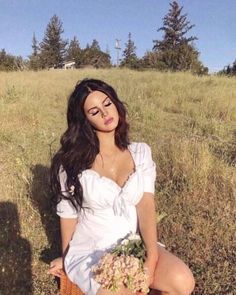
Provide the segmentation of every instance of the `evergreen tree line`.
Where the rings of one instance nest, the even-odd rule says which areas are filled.
[[[223,67],[225,68],[217,73],[220,75],[235,76],[236,76],[236,60],[235,60],[232,65],[227,65],[229,66]]]
[[[89,65],[98,68],[105,68],[111,66],[110,56],[108,52],[103,52],[100,47],[98,41],[94,39],[91,44],[92,45],[87,44],[86,48],[82,49],[76,36],[69,42],[62,39],[62,33],[64,32],[61,20],[54,14],[46,28],[43,40],[39,44],[34,33],[32,41],[32,47],[33,51],[29,58],[29,68],[33,70],[47,69],[52,68],[62,68],[65,61],[71,61],[75,62],[75,67],[78,68]]]
[[[143,57],[138,58],[136,54],[136,48],[130,32],[121,58],[116,66],[140,70],[145,69],[153,69],[163,71],[190,71],[197,74],[208,74],[208,68],[203,65],[199,59],[199,52],[196,48],[194,42],[198,38],[195,36],[189,36],[189,31],[194,27],[187,18],[187,14],[182,13],[183,7],[179,6],[178,1],[172,1],[168,12],[163,19],[163,26],[156,31],[163,33],[161,40],[153,40],[153,48],[145,53]],[[50,20],[46,28],[42,42],[37,41],[35,34],[33,35],[32,44],[32,53],[26,63],[21,57],[16,57],[6,54],[4,48],[0,53],[0,70],[14,70],[26,68],[33,70],[37,70],[62,67],[65,61],[74,61],[76,68],[91,66],[97,68],[108,68],[112,66],[109,51],[102,51],[97,40],[94,39],[91,44],[87,44],[86,48],[81,48],[79,41],[76,36],[70,41],[61,38],[64,31],[62,22],[55,14]],[[235,75],[236,71],[236,60],[233,65],[223,69],[218,73],[230,75]]]

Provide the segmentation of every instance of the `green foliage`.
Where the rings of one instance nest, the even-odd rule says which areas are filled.
[[[93,39],[92,43],[90,47],[91,50],[95,50],[100,51],[101,49],[99,43],[96,39]]]
[[[10,71],[23,70],[24,68],[24,61],[22,57],[20,56],[14,56],[6,53],[5,49],[2,49],[0,52],[0,71]]]
[[[123,67],[127,67],[132,69],[136,69],[140,67],[139,61],[137,56],[135,52],[136,51],[136,47],[134,44],[134,43],[131,38],[131,33],[129,33],[128,36],[128,40],[126,44],[124,45],[126,46],[123,52],[123,57],[124,57],[122,61],[121,62],[120,66]]]
[[[29,69],[32,70],[36,71],[42,69],[41,60],[39,55],[35,56],[31,55],[30,57],[29,55]]]
[[[165,70],[166,68],[166,66],[164,62],[162,60],[161,62],[160,53],[156,51],[147,51],[144,55],[140,61],[140,66],[143,68],[150,69]]]
[[[169,70],[169,69],[173,71],[190,71],[197,74],[206,74],[208,71],[208,69],[204,67],[200,61],[199,62],[198,57],[199,53],[191,46],[185,43],[183,43],[176,46],[174,50],[170,49],[166,49],[165,51],[160,52],[160,59],[163,63],[164,65],[164,69]]]
[[[50,19],[50,21],[46,28],[45,34],[43,39],[41,43],[40,44],[40,57],[41,63],[43,68],[57,67],[61,67],[60,66],[64,60],[66,51],[67,41],[63,40],[61,36],[64,31],[63,28],[61,20],[55,15]]]
[[[98,41],[94,39],[91,45],[87,44],[86,48],[81,50],[81,54],[77,57],[75,61],[76,63],[76,67],[82,67],[91,66],[95,68],[107,68],[111,67],[110,56],[108,53],[103,52],[100,48]]]
[[[34,70],[34,71],[38,70],[42,68],[41,61],[39,53],[39,49],[38,42],[36,38],[35,33],[33,34],[32,43],[32,48],[33,52],[32,53],[29,57],[29,69]]]
[[[222,70],[217,73],[220,75],[235,76],[236,76],[236,60],[235,60],[232,65],[233,66],[229,65],[227,66]]]
[[[153,49],[158,50],[175,49],[175,47],[179,45],[184,43],[188,44],[193,41],[197,39],[197,38],[192,36],[187,38],[185,35],[190,30],[194,27],[194,25],[190,25],[190,23],[187,19],[187,14],[181,15],[181,14],[183,7],[179,7],[179,5],[176,1],[172,1],[174,2],[170,3],[171,8],[170,8],[168,13],[163,19],[163,27],[160,28],[156,31],[163,31],[164,33],[164,38],[162,41],[154,40],[155,45],[154,45]]]
[[[191,71],[194,73],[200,74],[207,73],[208,69],[204,67],[198,59],[199,53],[195,48],[193,44],[193,41],[198,39],[193,36],[187,37],[186,34],[195,26],[190,24],[190,23],[187,19],[187,14],[181,15],[183,7],[179,7],[179,4],[175,1],[169,4],[171,7],[168,13],[163,19],[163,26],[156,31],[163,31],[164,33],[163,40],[154,40],[153,50],[158,52],[159,56],[159,64],[161,70],[182,71]]]
[[[67,50],[66,56],[66,60],[79,60],[81,55],[81,50],[80,45],[78,40],[75,35],[74,38],[70,41],[69,46]]]
[[[122,255],[129,256],[133,255],[135,257],[139,259],[142,264],[144,263],[146,256],[146,249],[143,241],[139,235],[133,234],[129,234],[110,252],[118,256]]]

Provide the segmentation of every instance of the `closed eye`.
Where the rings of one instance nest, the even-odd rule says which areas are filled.
[[[109,101],[103,105],[106,107],[107,107],[111,105],[112,103],[113,102]]]
[[[94,116],[98,114],[100,112],[98,110],[92,113],[89,113],[93,116]]]
[[[98,114],[100,110],[99,109],[95,111],[96,108],[94,108],[93,107],[89,113],[91,116],[94,116]],[[105,101],[103,103],[105,107],[109,107],[112,103],[112,102],[109,98],[108,96]],[[92,112],[92,110],[93,108],[94,110]]]

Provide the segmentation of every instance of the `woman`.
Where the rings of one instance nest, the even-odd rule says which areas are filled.
[[[91,268],[107,250],[111,249],[118,241],[129,233],[139,230],[147,250],[145,265],[148,271],[149,285],[153,294],[159,290],[161,294],[178,295],[188,295],[193,291],[194,281],[191,271],[182,261],[167,251],[161,244],[157,243],[155,206],[154,201],[155,164],[152,159],[150,147],[146,143],[129,142],[128,135],[129,126],[126,120],[126,110],[113,88],[103,81],[92,79],[86,79],[77,84],[69,99],[67,115],[68,128],[61,138],[61,147],[52,160],[51,175],[52,188],[57,198],[57,213],[60,217],[62,244],[65,271],[72,282],[76,283],[85,294],[92,295],[111,295],[110,291],[104,289],[93,279]],[[59,276],[63,261],[59,258],[51,263],[50,273]],[[118,294],[131,294],[127,288],[121,288]]]

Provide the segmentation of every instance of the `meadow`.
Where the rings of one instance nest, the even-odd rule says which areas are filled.
[[[57,282],[47,274],[48,262],[59,255],[60,244],[58,220],[50,206],[51,195],[48,178],[51,157],[58,148],[61,134],[65,131],[67,99],[76,82],[86,77],[92,77],[103,79],[113,85],[122,101],[127,104],[131,141],[145,141],[152,147],[153,157],[157,165],[156,203],[159,239],[171,251],[183,259],[193,271],[196,281],[195,295],[236,295],[235,271],[236,259],[235,234],[236,230],[236,168],[236,78],[209,76],[198,77],[187,73],[177,73],[139,72],[118,69],[104,70],[82,69],[84,70],[59,70],[36,72],[26,72],[0,73],[0,197],[0,295],[42,295],[57,294],[58,290]]]

